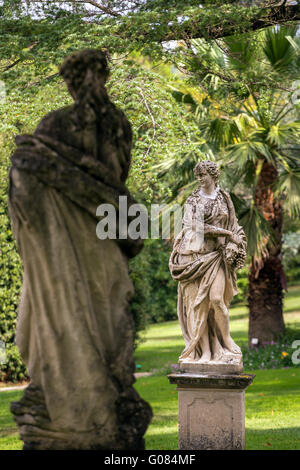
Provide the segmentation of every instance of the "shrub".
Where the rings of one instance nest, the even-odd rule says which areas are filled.
[[[248,284],[249,266],[247,265],[237,272],[237,281],[238,293],[233,299],[230,305],[234,305],[238,303],[243,303],[247,302],[248,288]]]
[[[292,356],[295,351],[292,347],[293,341],[300,339],[300,330],[294,330],[288,327],[283,335],[279,336],[277,340],[270,343],[266,343],[259,347],[249,349],[246,347],[242,348],[244,366],[246,370],[264,369],[268,369],[290,367],[297,367],[297,364],[293,364],[292,360]]]
[[[24,380],[28,379],[28,373],[26,367],[23,362],[20,356],[17,346],[14,344],[8,344],[6,347],[6,362],[0,368],[0,381],[9,382],[13,382],[15,383]]]
[[[12,234],[7,204],[9,155],[13,148],[12,140],[6,139],[2,146],[1,164],[0,171],[0,340],[4,342],[6,346],[6,354],[7,360],[5,364],[0,364],[0,380],[7,381],[16,382],[26,377],[26,369],[18,352],[17,348],[14,344],[16,323],[17,317],[16,313],[18,304],[22,278],[22,267],[20,258],[17,252],[14,239]]]
[[[129,264],[130,268],[130,276],[134,284],[135,292],[131,307],[135,323],[135,342],[138,343],[139,339],[139,331],[145,328],[147,324],[172,320],[177,318],[177,284],[172,278],[169,271],[168,263],[171,250],[171,246],[162,240],[152,240],[150,239],[145,241],[145,245],[143,251],[136,257],[131,260]]]

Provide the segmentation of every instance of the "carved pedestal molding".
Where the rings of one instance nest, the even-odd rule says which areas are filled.
[[[252,382],[255,376],[243,374],[224,375],[207,373],[193,373],[185,371],[168,376],[170,383],[177,385],[179,405],[179,450],[241,450],[245,448],[245,390]]]

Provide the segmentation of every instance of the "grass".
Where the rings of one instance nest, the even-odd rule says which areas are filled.
[[[288,369],[266,370],[255,371],[256,377],[253,383],[246,391],[246,450],[291,450],[300,449],[300,430],[299,426],[300,408],[300,402],[298,398],[300,378],[300,369],[292,368]],[[178,450],[178,409],[177,394],[175,386],[170,384],[165,376],[151,376],[137,379],[136,388],[140,395],[151,404],[154,416],[146,434],[146,449],[151,450]]]
[[[298,397],[300,380],[300,366],[286,369],[280,369],[245,371],[256,375],[254,382],[246,391],[246,448],[250,450],[266,450],[270,449],[285,450],[300,449],[300,430],[299,426],[300,412],[300,401]],[[142,397],[152,405],[154,417],[146,433],[146,449],[167,450],[177,449],[178,423],[177,415],[178,411],[177,393],[175,387],[170,385],[165,374],[170,371],[171,365],[177,363],[178,358],[184,347],[184,343],[178,322],[174,321],[150,326],[143,335],[142,341],[136,352],[135,358],[141,372],[154,371],[154,376],[139,378],[136,383],[136,388]],[[248,344],[248,312],[246,306],[236,306],[230,309],[230,321],[232,338],[242,347]],[[300,325],[300,286],[290,287],[284,302],[284,319],[287,327],[299,329]]]
[[[184,348],[184,343],[178,320],[151,325],[142,335],[141,341],[135,355],[136,364],[140,366],[137,371],[142,372],[157,371],[157,369],[166,369],[166,366],[170,368],[171,364],[176,364],[179,356]],[[246,346],[248,343],[248,311],[246,306],[239,305],[230,309],[230,328],[232,336],[239,346]],[[299,341],[300,339],[300,286],[292,286],[284,299],[284,315],[285,325],[290,328],[295,328],[299,330]]]
[[[17,450],[22,449],[22,443],[19,438],[16,425],[10,412],[10,403],[13,401],[19,400],[23,393],[22,391],[11,391],[7,392],[0,392],[0,450]]]
[[[300,410],[300,401],[298,397],[300,380],[300,366],[286,369],[259,370],[247,372],[257,374],[253,383],[246,391],[246,448],[254,450],[291,450],[300,449],[300,430],[299,426]],[[166,374],[170,370],[171,364],[176,364],[184,345],[178,321],[173,321],[150,326],[143,334],[143,339],[135,354],[136,364],[141,366],[138,370],[142,372],[153,371],[154,375],[147,377],[140,377],[136,382],[135,386],[140,395],[151,404],[154,416],[146,434],[146,449],[151,450],[177,450],[178,426],[178,405],[176,387],[169,384]],[[22,396],[23,391],[12,391],[8,392],[0,392],[0,450],[22,449],[22,443],[19,439],[16,426],[9,410],[10,402],[17,400]],[[230,311],[231,323],[231,333],[235,341],[241,346],[247,344],[248,315],[246,306],[235,306]],[[300,328],[300,287],[296,286],[289,289],[284,304],[284,316],[286,326],[293,328]]]

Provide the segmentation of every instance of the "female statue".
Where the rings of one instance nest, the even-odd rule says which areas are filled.
[[[183,222],[183,229],[176,238],[170,260],[170,269],[173,279],[179,281],[178,288],[178,315],[186,346],[180,357],[181,361],[204,363],[214,362],[227,363],[241,363],[241,351],[230,336],[228,309],[233,296],[237,294],[236,277],[236,270],[243,265],[246,255],[246,240],[244,232],[238,224],[233,205],[229,195],[218,186],[219,172],[217,165],[210,161],[201,161],[195,166],[194,173],[199,183],[199,187],[187,198],[186,205],[191,210],[186,210]],[[197,223],[199,229],[199,207],[203,212],[203,243],[197,243]]]

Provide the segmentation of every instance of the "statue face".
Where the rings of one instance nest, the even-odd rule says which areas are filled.
[[[200,187],[206,188],[207,187],[215,186],[214,180],[213,179],[209,173],[205,170],[204,170],[199,174],[197,175],[197,179],[199,183]]]

